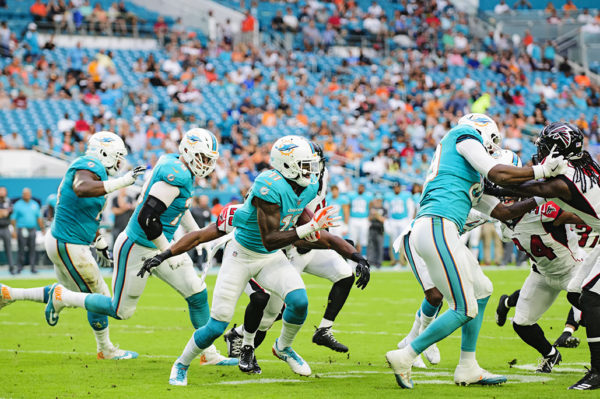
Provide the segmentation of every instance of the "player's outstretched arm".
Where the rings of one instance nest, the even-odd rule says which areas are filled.
[[[118,178],[101,181],[100,177],[91,171],[83,169],[77,171],[74,178],[72,187],[75,194],[79,197],[96,197],[108,194],[121,188],[126,187],[135,183],[136,178],[145,172],[145,167],[137,167],[123,176]]]
[[[516,202],[510,205],[499,203],[492,211],[490,216],[498,220],[503,221],[507,221],[512,220],[521,216],[536,208],[538,205],[537,201],[533,197],[525,200]]]
[[[213,223],[201,229],[185,234],[183,237],[171,245],[168,249],[153,257],[146,260],[138,275],[143,278],[146,272],[150,273],[153,268],[157,267],[166,260],[175,256],[188,252],[200,244],[214,240],[226,234],[218,229],[216,223]]]
[[[530,180],[536,180],[556,176],[563,173],[567,167],[567,163],[562,156],[555,156],[553,149],[543,164],[535,165],[532,167],[518,167],[510,165],[500,164],[493,158],[488,153],[484,146],[478,141],[474,139],[465,139],[456,145],[457,150],[469,163],[472,167],[489,180],[497,184],[504,186],[521,184]]]
[[[492,189],[486,188],[485,193],[496,196],[528,197],[555,198],[559,198],[565,201],[569,201],[571,198],[571,193],[568,185],[562,178],[558,177],[540,181],[529,181],[520,185],[502,188],[498,188]]]
[[[580,217],[573,213],[566,211],[563,210],[558,217],[554,220],[553,224],[554,226],[558,226],[566,224],[587,224]]]

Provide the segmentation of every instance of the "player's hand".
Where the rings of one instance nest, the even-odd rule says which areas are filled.
[[[320,238],[320,232],[315,232],[310,234],[306,237],[303,239],[309,242],[315,242],[319,240]]]
[[[152,269],[157,267],[170,257],[172,251],[168,250],[167,251],[160,253],[151,258],[145,260],[143,266],[137,274],[137,276],[142,278],[145,276],[145,272],[152,276]]]
[[[124,181],[128,183],[127,185],[131,185],[134,184],[137,178],[138,177],[144,174],[146,170],[146,166],[137,166],[132,170],[126,173],[124,177]]]
[[[108,245],[102,235],[99,235],[96,239],[94,243],[97,255],[97,262],[99,267],[109,268],[113,268],[113,257],[112,253],[109,249]]]
[[[310,222],[295,229],[297,233],[299,238],[304,239],[313,233],[332,227],[338,227],[341,218],[338,214],[338,210],[332,206],[328,206],[321,209],[316,212]]]
[[[542,176],[537,175],[535,179],[543,178],[547,178],[552,177],[563,174],[566,172],[568,165],[568,161],[564,159],[563,155],[558,155],[555,150],[556,144],[552,149],[547,157],[543,160],[541,164],[534,167],[534,172],[536,167],[538,167],[538,171],[541,171]]]
[[[367,260],[360,254],[357,252],[351,255],[353,256],[350,259],[357,263],[356,267],[355,274],[357,278],[356,284],[357,288],[364,289],[367,285],[370,280],[370,266]]]

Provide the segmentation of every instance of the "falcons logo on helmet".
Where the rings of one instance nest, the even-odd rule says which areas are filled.
[[[563,143],[565,148],[569,147],[571,143],[572,138],[571,133],[571,129],[565,125],[561,125],[552,130],[548,132],[548,136],[554,140],[559,140]]]

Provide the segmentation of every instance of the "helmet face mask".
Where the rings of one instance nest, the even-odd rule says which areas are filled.
[[[316,184],[321,170],[321,158],[318,154],[314,146],[307,140],[300,136],[295,136],[291,135],[282,137],[275,142],[272,147],[270,157],[270,163],[273,168],[281,173],[283,177],[296,183],[302,187],[306,187],[310,184]]]
[[[127,151],[123,141],[119,136],[114,133],[107,131],[102,131],[92,135],[89,139],[85,155],[97,158],[105,168],[108,175],[113,176],[117,174],[124,162]]]
[[[209,131],[205,129],[195,128],[187,131],[181,141],[179,148],[180,153],[191,172],[197,177],[204,177],[210,174],[214,169],[219,156],[218,149],[218,143],[216,137]]]

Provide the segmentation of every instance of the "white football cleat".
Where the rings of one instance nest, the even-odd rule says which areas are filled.
[[[239,361],[237,358],[229,358],[221,355],[214,345],[211,345],[203,351],[200,357],[200,365],[203,366],[207,365],[230,366],[237,366]]]
[[[467,386],[472,384],[487,385],[496,385],[504,383],[508,380],[506,376],[492,374],[479,366],[476,361],[471,366],[457,365],[454,375],[454,382],[458,385]]]
[[[436,365],[440,363],[441,359],[441,355],[439,350],[436,344],[432,344],[429,348],[425,349],[423,353],[427,359],[432,365]]]
[[[109,349],[97,352],[97,358],[101,360],[124,360],[135,359],[139,356],[137,352],[123,350],[118,348],[118,347],[113,347]]]
[[[10,291],[10,287],[6,286],[7,285],[0,284],[0,309],[14,302],[14,301],[11,296]]]
[[[397,383],[401,388],[412,389],[414,386],[411,376],[411,369],[414,359],[407,352],[406,347],[405,349],[401,349],[390,351],[386,353],[386,360],[394,372]]]
[[[61,285],[55,282],[50,288],[48,302],[45,309],[45,316],[47,323],[51,326],[55,326],[58,322],[60,312],[65,306],[62,300],[62,295],[65,288]]]
[[[278,359],[285,361],[289,365],[293,372],[302,376],[311,376],[311,371],[310,367],[303,358],[294,351],[291,347],[287,347],[280,350],[278,347],[278,340],[277,338],[272,348],[273,353]]]
[[[186,366],[179,362],[178,358],[173,365],[171,371],[169,381],[169,385],[183,386],[187,386],[187,373],[189,366]]]

